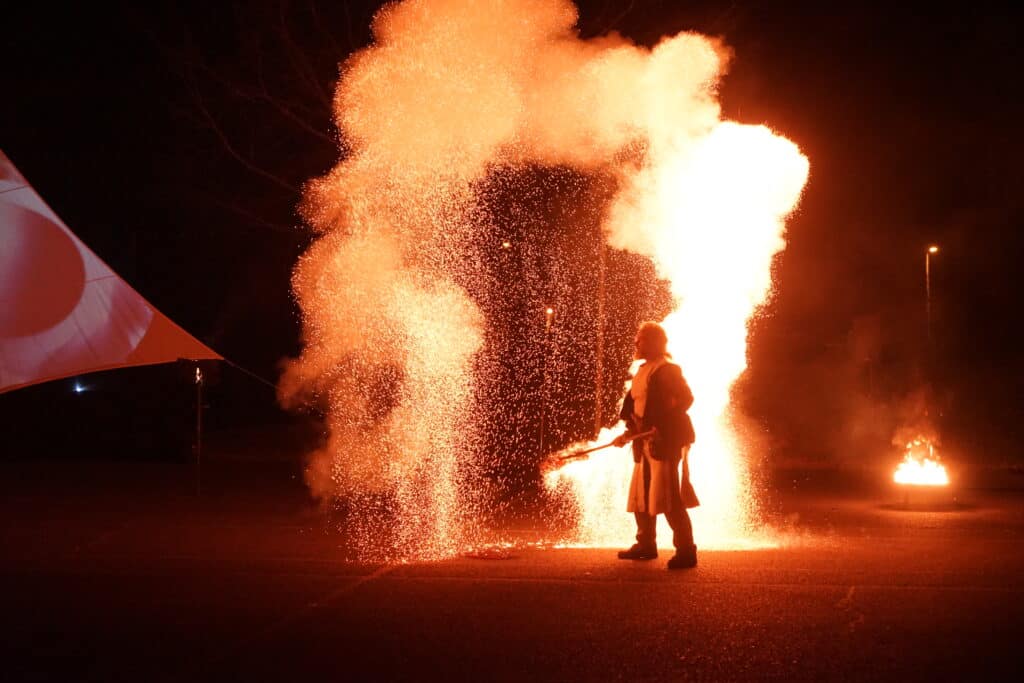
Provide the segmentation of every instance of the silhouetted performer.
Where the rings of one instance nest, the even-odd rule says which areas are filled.
[[[672,529],[675,554],[668,562],[668,569],[694,568],[697,562],[691,523],[686,506],[695,506],[697,502],[690,486],[684,457],[695,437],[692,424],[686,412],[693,403],[693,396],[679,366],[670,361],[667,352],[667,335],[661,326],[653,322],[645,322],[640,326],[635,339],[635,357],[646,361],[638,370],[625,397],[620,416],[626,423],[627,431],[615,440],[620,447],[632,436],[653,429],[657,431],[654,436],[633,440],[634,469],[631,481],[627,511],[634,512],[638,529],[635,543],[630,549],[617,553],[620,559],[646,560],[657,558],[656,531],[656,515],[664,514]],[[685,503],[680,494],[680,465],[683,461],[683,483],[690,499]]]

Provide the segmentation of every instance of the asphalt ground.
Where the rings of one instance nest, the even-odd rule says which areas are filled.
[[[959,490],[954,495],[905,502],[891,492],[851,484],[835,473],[778,473],[768,515],[786,531],[784,546],[767,550],[700,552],[696,570],[667,572],[665,555],[653,562],[619,562],[611,549],[516,548],[503,559],[456,558],[429,563],[367,564],[346,561],[344,542],[305,495],[296,464],[227,461],[210,466],[203,495],[195,496],[192,470],[183,465],[112,463],[7,463],[0,466],[0,615],[0,679],[7,681],[376,680],[1019,680],[1024,618],[1024,489],[1018,482]]]

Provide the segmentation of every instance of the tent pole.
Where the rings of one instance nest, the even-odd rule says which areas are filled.
[[[201,495],[201,464],[202,442],[202,418],[203,402],[202,395],[203,377],[201,369],[197,362],[195,375],[196,393],[196,424],[195,447],[195,462],[196,476],[195,480],[196,496]]]

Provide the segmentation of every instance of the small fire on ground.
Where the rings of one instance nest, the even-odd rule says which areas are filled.
[[[903,485],[926,486],[945,486],[949,484],[949,479],[945,468],[941,463],[934,446],[927,438],[919,437],[907,443],[904,460],[897,467],[893,477],[895,483]]]

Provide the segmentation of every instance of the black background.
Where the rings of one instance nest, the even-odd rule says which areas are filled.
[[[929,5],[793,3],[586,2],[581,4],[580,34],[591,37],[613,29],[644,45],[685,29],[723,36],[736,54],[721,91],[724,115],[745,123],[766,123],[798,144],[811,161],[811,175],[800,209],[788,224],[788,247],[776,264],[776,295],[752,327],[749,371],[737,386],[738,405],[768,436],[768,458],[859,459],[888,444],[893,428],[918,419],[923,389],[946,444],[967,459],[1013,462],[1020,458],[1022,368],[1017,284],[1022,242],[1021,22],[1008,4]],[[0,146],[70,228],[153,304],[219,352],[273,382],[280,359],[298,353],[298,312],[289,292],[290,269],[312,237],[294,212],[302,183],[332,167],[339,155],[327,104],[340,61],[370,40],[368,24],[379,3],[262,2],[217,6],[159,3],[149,7],[25,3],[3,11]],[[96,375],[79,381],[108,392],[105,399],[72,394],[72,379],[0,396],[11,454],[68,452],[67,446],[39,448],[72,431],[83,452],[113,454],[112,442],[167,458],[187,451],[192,393],[187,369],[170,366]],[[294,422],[275,406],[273,390],[224,366],[209,389],[211,430]],[[933,344],[929,355],[925,333],[924,254],[931,242],[942,246],[932,262]],[[586,405],[559,413],[555,440],[588,431]],[[619,321],[625,332],[610,336],[609,361],[628,362],[629,325]],[[650,313],[659,310],[659,290],[650,273],[644,286]],[[568,374],[566,393],[591,395],[584,377]],[[625,367],[607,375],[607,401],[614,401]],[[510,282],[530,275],[514,269]]]

